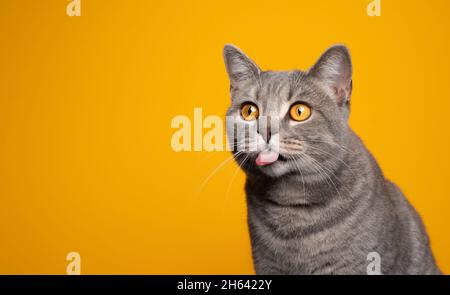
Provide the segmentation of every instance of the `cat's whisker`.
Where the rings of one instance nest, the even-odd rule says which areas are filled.
[[[322,149],[316,147],[310,146],[307,147],[315,150],[331,157],[339,161],[348,168],[355,178],[356,177],[357,177],[353,170],[345,161],[330,153],[322,150]]]
[[[304,195],[305,197],[306,195],[306,191],[304,179],[303,174],[300,168],[297,164],[297,162],[295,158],[293,156],[289,155],[287,156],[293,161],[299,172],[301,176],[303,189]]]
[[[347,152],[351,153],[352,151],[347,147],[343,145],[330,141],[321,140],[307,139],[297,139],[298,141],[309,142],[317,142],[329,144],[336,146],[342,150],[346,152]]]
[[[333,154],[325,151],[321,149],[311,145],[308,145],[307,148],[309,148],[313,149],[318,152],[326,155],[329,156],[334,159],[337,160],[347,167],[353,175],[355,177],[357,177],[352,168],[343,160],[339,158]],[[316,141],[319,142],[324,142],[332,144],[336,144],[335,143],[324,141]],[[303,141],[307,142],[312,140],[297,140],[299,141]],[[296,149],[299,151],[302,149]],[[293,150],[297,150],[295,149],[290,149]],[[312,142],[314,142],[313,140]],[[346,149],[345,151],[347,151]]]
[[[325,180],[329,186],[331,183],[338,194],[340,196],[341,196],[339,191],[336,185],[331,178],[327,172],[326,174],[326,172],[320,164],[320,163],[310,156],[308,155],[303,155],[306,156],[312,162],[311,164],[319,174],[325,176]],[[301,156],[303,156],[302,154]]]
[[[238,142],[236,143],[225,144],[224,143],[222,152],[229,152],[228,148],[230,147],[232,148],[231,151],[237,150],[237,147],[238,149],[240,145],[244,144],[244,145],[248,143],[242,142]],[[221,154],[217,152],[211,152],[198,163],[202,165],[205,162],[212,158],[214,155]]]
[[[347,153],[351,153],[352,151],[346,147],[344,146],[331,141],[313,140],[309,139],[305,139],[287,138],[289,139],[285,139],[280,142],[280,145],[284,144],[288,144],[300,147],[304,147],[301,144],[301,142],[313,142],[311,143],[317,142],[329,144],[333,145],[337,147],[343,151]]]
[[[245,163],[249,158],[249,157],[248,153],[240,163],[238,161],[238,168],[237,166],[233,174],[229,184],[227,188],[227,191],[225,197],[224,203],[222,207],[223,208],[225,207],[228,199],[229,194],[231,190],[232,185],[239,170],[242,169],[242,168]],[[241,153],[240,155],[242,155]]]
[[[309,167],[313,169],[320,174],[318,175],[320,176],[324,176],[325,181],[329,187],[330,186],[333,185],[334,188],[338,194],[340,194],[338,189],[336,185],[330,177],[317,161],[314,159],[307,155],[298,154],[298,155],[301,160],[302,156],[307,157],[308,158],[310,163],[307,162],[309,161],[304,161],[309,164]]]
[[[341,186],[351,194],[351,192],[344,183],[343,184],[331,169],[325,165],[321,165],[319,161],[313,157],[311,156],[308,157],[315,162],[319,166],[326,171],[328,171]],[[329,176],[330,178],[330,174],[326,174]]]
[[[345,146],[334,142],[332,141],[323,140],[311,139],[305,139],[291,138],[287,138],[283,140],[290,143],[295,142],[316,142],[330,144],[335,146],[346,152],[352,152],[352,150]]]
[[[216,173],[232,160],[242,155],[243,151],[239,151],[236,153],[231,155],[224,160],[216,166],[214,170],[210,173],[200,185],[193,197],[192,198],[191,197],[189,202],[188,207],[190,207],[195,203],[203,189],[205,188],[208,183]]]
[[[222,168],[229,162],[242,153],[242,151],[238,151],[238,152],[232,155],[227,158],[216,167],[206,178],[200,186],[197,192],[198,195],[203,189],[212,177]]]

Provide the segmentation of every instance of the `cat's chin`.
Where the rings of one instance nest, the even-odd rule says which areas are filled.
[[[263,166],[258,166],[258,168],[261,172],[270,177],[275,178],[280,177],[284,175],[292,172],[292,169],[290,164],[289,161],[283,160],[278,160],[273,163],[269,165]]]

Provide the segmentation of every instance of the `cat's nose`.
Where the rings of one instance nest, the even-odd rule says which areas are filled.
[[[266,137],[265,139],[267,143],[269,143],[272,136],[272,132],[270,128],[267,128],[266,133]]]
[[[258,126],[258,132],[263,138],[268,144],[273,134],[272,126],[273,128],[271,121],[272,121],[270,117],[267,117],[263,120],[259,121]]]

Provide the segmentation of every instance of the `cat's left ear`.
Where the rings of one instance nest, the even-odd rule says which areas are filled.
[[[337,45],[330,48],[322,55],[314,66],[309,70],[309,74],[317,79],[319,83],[324,89],[336,102],[339,107],[349,108],[350,104],[350,99],[352,91],[352,65],[349,50],[344,45]]]
[[[261,71],[257,64],[248,57],[244,52],[234,45],[229,44],[224,47],[223,51],[223,55],[226,68],[230,81],[232,88],[238,88],[242,85],[244,85],[249,82],[257,82],[259,78]]]

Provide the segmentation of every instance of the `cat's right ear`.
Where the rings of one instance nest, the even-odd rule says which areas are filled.
[[[349,50],[344,45],[337,45],[330,48],[324,53],[313,67],[309,71],[309,75],[310,75],[316,78],[331,97],[336,100],[338,106],[348,109],[350,104],[350,99],[352,91],[352,65]]]
[[[261,70],[247,55],[234,45],[228,44],[224,46],[223,52],[224,60],[232,88],[239,88],[239,85],[246,83],[250,81],[258,81]]]

